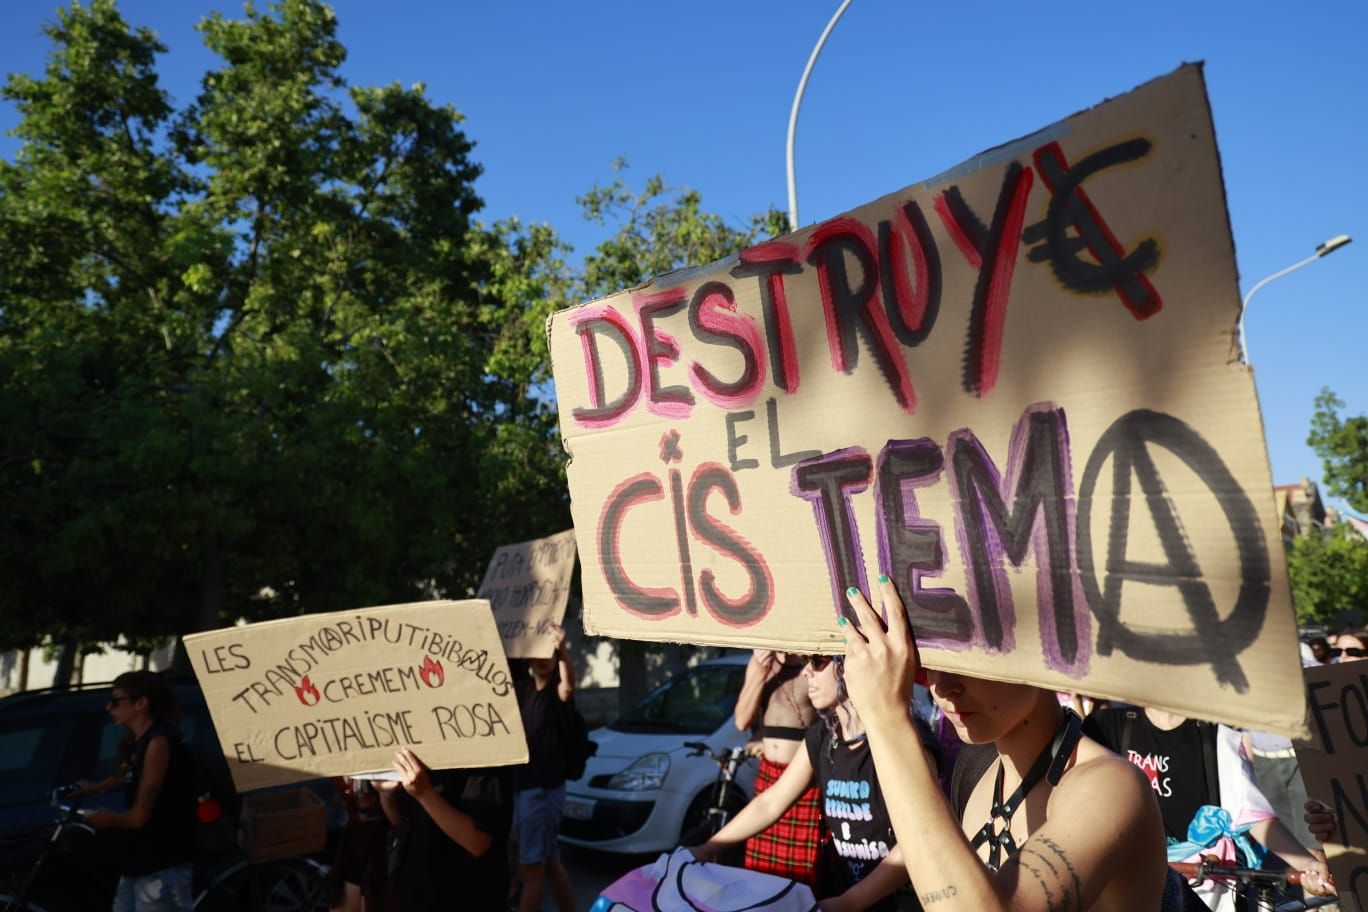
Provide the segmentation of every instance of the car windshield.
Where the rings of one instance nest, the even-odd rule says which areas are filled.
[[[609,726],[612,730],[626,732],[661,732],[691,734],[710,734],[725,722],[732,713],[744,676],[745,665],[704,665],[695,667],[663,684]]]

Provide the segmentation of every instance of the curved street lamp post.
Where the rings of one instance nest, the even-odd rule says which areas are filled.
[[[1241,349],[1244,355],[1245,363],[1250,363],[1249,354],[1244,328],[1245,316],[1248,310],[1248,305],[1254,294],[1267,284],[1335,251],[1351,242],[1352,238],[1344,234],[1339,234],[1318,245],[1312,255],[1262,279],[1253,286],[1244,296],[1238,325]]]
[[[818,57],[826,41],[839,20],[850,4],[852,0],[843,0],[823,31],[811,53],[798,85],[792,105],[788,125],[786,151],[789,228],[792,231],[799,229],[798,216],[794,148],[798,114],[805,87]]]

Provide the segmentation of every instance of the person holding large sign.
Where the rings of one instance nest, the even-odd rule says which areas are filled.
[[[487,769],[431,771],[415,752],[405,747],[394,756],[394,769],[401,778],[379,782],[383,810],[396,832],[390,855],[392,861],[391,884],[397,907],[404,912],[438,912],[451,909],[494,910],[503,909],[510,875],[504,849],[511,822],[509,776],[506,769]]]
[[[1140,770],[1080,734],[1078,718],[1062,708],[1053,692],[1027,685],[990,681],[931,669],[928,674],[933,696],[966,744],[994,743],[999,759],[973,790],[961,822],[941,794],[934,769],[919,755],[917,735],[905,712],[921,662],[898,592],[887,577],[880,577],[879,590],[889,630],[857,589],[847,593],[860,627],[840,624],[847,632],[847,686],[862,710],[886,805],[900,843],[919,846],[904,858],[913,888],[926,910],[1004,910],[1159,909],[1168,877],[1162,821],[1149,784]]]

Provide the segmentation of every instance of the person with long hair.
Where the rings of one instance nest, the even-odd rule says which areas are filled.
[[[968,800],[957,815],[939,789],[935,772],[915,748],[917,736],[898,706],[905,705],[922,664],[898,592],[886,576],[880,576],[879,591],[888,629],[858,589],[847,592],[859,627],[841,620],[847,643],[847,682],[862,709],[893,829],[901,841],[918,847],[904,857],[913,889],[928,911],[1123,909],[1150,912],[1160,908],[1168,880],[1162,820],[1146,776],[1126,761],[1081,734],[1081,720],[1061,706],[1054,692],[1028,685],[986,680],[957,673],[927,670],[932,695],[966,745],[991,745],[990,759],[969,782]]]
[[[898,889],[907,885],[906,866],[887,814],[860,714],[845,689],[842,657],[810,655],[804,666],[808,696],[820,716],[806,731],[803,750],[796,752],[778,780],[744,807],[735,817],[707,842],[689,849],[702,862],[770,827],[815,784],[822,800],[822,827],[827,859],[820,867],[815,892],[823,910],[841,912],[870,909],[890,910],[916,906],[912,895]],[[922,733],[917,754],[930,755],[934,747],[929,730],[910,715],[907,701],[903,708],[911,728]]]
[[[123,783],[127,810],[120,812],[100,808],[85,815],[85,822],[98,829],[125,830],[118,857],[120,876],[113,905],[114,912],[158,912],[192,908],[191,886],[195,802],[192,757],[176,725],[180,717],[171,685],[159,674],[149,671],[133,671],[119,675],[112,684],[107,709],[112,721],[128,729],[133,741],[123,777],[85,786],[87,794]]]

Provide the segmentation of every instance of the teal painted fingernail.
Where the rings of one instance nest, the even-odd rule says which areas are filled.
[[[838,626],[846,626],[848,623],[847,619],[843,616],[838,619]]]
[[[858,588],[855,587],[851,587],[846,590],[847,597],[852,597],[860,594]]]
[[[882,574],[878,578],[880,583],[889,583],[889,576]]]

